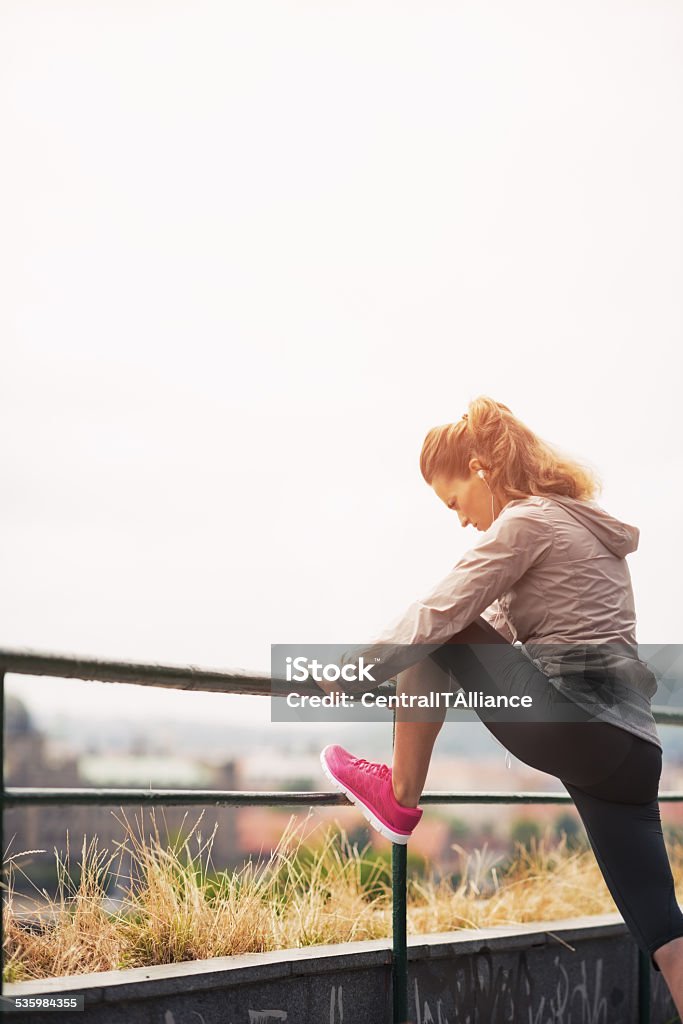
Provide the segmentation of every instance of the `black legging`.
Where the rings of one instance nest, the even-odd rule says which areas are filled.
[[[615,903],[640,949],[647,952],[655,970],[660,970],[651,954],[670,940],[683,934],[683,915],[677,901],[671,869],[662,832],[658,796],[663,757],[658,746],[619,727],[596,719],[576,707],[574,720],[567,721],[567,707],[542,671],[480,616],[474,622],[429,655],[463,690],[495,695],[527,694],[533,697],[533,710],[475,710],[488,729],[511,753],[530,766],[558,778],[572,798],[582,820],[598,864]]]

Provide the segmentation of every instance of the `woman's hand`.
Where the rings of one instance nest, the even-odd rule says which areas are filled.
[[[355,684],[346,680],[341,676],[341,671],[346,665],[355,664],[358,659],[351,649],[342,653],[338,658],[328,664],[336,665],[340,670],[340,675],[338,679],[332,681],[326,679],[316,680],[312,680],[325,694],[338,695],[351,692]]]

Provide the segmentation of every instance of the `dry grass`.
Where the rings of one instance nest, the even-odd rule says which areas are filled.
[[[329,826],[313,847],[308,816],[300,825],[293,816],[277,847],[266,857],[246,864],[239,872],[216,872],[210,863],[214,832],[203,842],[199,830],[203,811],[187,836],[169,845],[161,841],[152,809],[152,829],[146,836],[142,820],[134,828],[123,814],[125,838],[113,855],[97,851],[96,841],[83,841],[78,882],[72,881],[68,835],[66,858],[57,857],[58,891],[56,900],[40,893],[43,929],[26,930],[14,908],[14,881],[19,853],[10,858],[4,908],[5,981],[61,976],[319,944],[389,936],[392,902],[384,862],[351,844],[342,828]],[[552,843],[547,833],[543,839],[515,847],[515,854],[504,869],[485,847],[470,854],[456,845],[462,861],[459,884],[431,877],[409,880],[408,929],[414,934],[611,912],[614,906],[590,849],[568,850],[565,837]],[[122,856],[132,857],[133,871],[124,900],[114,914],[106,909],[106,875],[119,875]],[[669,851],[677,885],[683,884],[683,847],[675,846]]]
[[[300,825],[293,816],[274,851],[255,863],[250,861],[238,872],[216,872],[211,865],[211,849],[216,828],[205,842],[198,830],[204,811],[187,835],[170,846],[161,841],[153,809],[150,814],[152,829],[146,836],[141,819],[132,824],[123,816],[126,837],[114,855],[98,853],[95,842],[83,842],[77,882],[72,881],[68,835],[66,858],[57,855],[58,897],[52,901],[44,890],[34,901],[43,923],[40,930],[26,930],[15,908],[15,880],[20,853],[8,859],[8,880],[5,888],[3,920],[6,982],[60,976],[324,943],[337,943],[388,935],[389,919],[388,889],[380,880],[384,867],[350,844],[344,831],[329,827],[314,849],[306,848],[308,818]],[[123,855],[131,856],[133,871],[125,898],[115,913],[105,910],[107,872],[119,878]]]
[[[78,884],[74,885],[69,871],[70,851],[67,833],[67,852],[64,861],[55,850],[58,878],[58,898],[50,900],[45,892],[40,902],[43,931],[29,931],[22,928],[14,908],[13,875],[18,869],[16,859],[23,854],[16,854],[7,862],[8,879],[3,897],[3,938],[5,958],[4,981],[10,981],[93,972],[111,969],[114,952],[120,948],[116,924],[101,906],[106,895],[104,883],[111,859],[97,850],[96,840],[88,844],[84,837],[81,863],[83,867]],[[31,853],[45,851],[25,851]]]
[[[458,847],[466,861],[461,883],[454,885],[446,880],[439,882],[430,877],[424,882],[413,878],[409,884],[409,916],[413,932],[421,933],[512,924],[614,912],[616,909],[591,850],[568,850],[565,836],[552,843],[547,835],[539,841],[532,837],[528,847],[517,842],[513,861],[500,877],[496,867],[500,860],[487,855],[487,846],[468,854]],[[683,869],[679,864],[679,876],[683,882]]]

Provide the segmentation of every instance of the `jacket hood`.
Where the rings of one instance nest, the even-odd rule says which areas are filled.
[[[637,549],[639,541],[639,528],[621,521],[604,510],[593,500],[581,500],[562,495],[546,496],[561,505],[569,513],[589,530],[614,554],[620,557],[624,557]]]

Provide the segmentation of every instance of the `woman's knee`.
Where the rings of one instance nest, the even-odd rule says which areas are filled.
[[[439,663],[433,656],[439,652],[434,652],[426,658],[400,672],[397,676],[397,692],[428,694],[434,692],[439,692],[450,687],[450,671],[447,666]]]
[[[460,631],[452,635],[445,643],[448,644],[459,644],[498,643],[512,646],[506,637],[500,633],[486,620],[481,616],[480,615]]]

